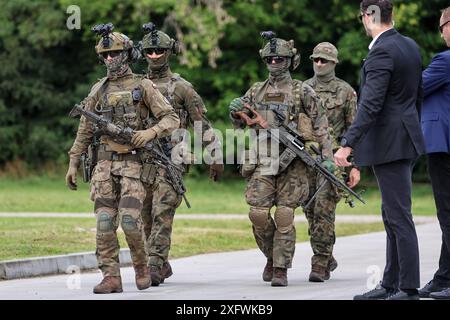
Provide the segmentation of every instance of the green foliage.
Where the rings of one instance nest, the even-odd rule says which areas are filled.
[[[90,30],[93,25],[112,21],[118,30],[128,35],[136,42],[143,38],[142,24],[151,21],[182,42],[183,55],[172,59],[172,68],[192,82],[207,104],[209,118],[214,122],[228,123],[227,106],[233,98],[243,95],[251,84],[266,77],[265,67],[261,62],[258,52],[263,43],[259,35],[261,30],[275,30],[281,38],[294,40],[302,55],[301,66],[294,76],[304,80],[313,74],[309,56],[317,42],[328,41],[335,43],[340,51],[341,64],[337,67],[337,74],[357,88],[361,61],[365,57],[370,40],[366,35],[357,17],[359,12],[358,1],[330,0],[287,0],[283,1],[251,0],[236,1],[232,0],[138,0],[130,2],[115,0],[96,1],[80,0],[76,3],[81,9],[81,30],[68,30],[65,23],[69,15],[65,10],[74,2],[70,0],[0,1],[0,65],[0,166],[18,159],[26,160],[31,166],[38,167],[50,161],[66,161],[66,154],[74,138],[78,122],[66,117],[73,104],[81,100],[88,92],[93,83],[105,73],[94,52],[95,36]],[[413,38],[421,47],[425,67],[437,52],[445,49],[437,30],[440,9],[449,5],[443,0],[394,1],[396,29]],[[145,72],[146,66],[142,62],[133,67],[136,72]]]

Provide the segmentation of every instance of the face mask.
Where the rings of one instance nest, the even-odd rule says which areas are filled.
[[[119,76],[125,73],[128,68],[128,56],[126,52],[122,52],[121,54],[109,60],[108,59],[104,59],[104,63],[105,63],[107,69],[108,75],[113,77],[118,76]]]
[[[288,71],[289,71],[290,64],[291,60],[290,59],[286,59],[284,62],[275,64],[266,64],[268,70],[271,76],[277,77]]]
[[[319,69],[316,63],[313,64],[314,71],[317,76],[325,76],[330,74],[334,72],[336,64],[330,61],[326,64],[321,66],[323,67],[320,68]]]
[[[168,61],[170,56],[170,52],[168,49],[162,56],[156,59],[152,59],[147,56],[145,57],[148,64],[150,70],[155,71],[157,71],[164,67],[164,66],[168,64]]]

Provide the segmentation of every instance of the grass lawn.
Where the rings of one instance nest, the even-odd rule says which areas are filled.
[[[88,198],[88,184],[79,181],[79,190],[75,192],[68,189],[65,185],[63,174],[61,177],[32,177],[21,179],[0,178],[0,212],[92,212],[93,204]],[[248,207],[244,200],[245,180],[241,179],[230,179],[216,183],[211,182],[206,176],[197,179],[191,178],[186,179],[186,184],[188,191],[186,195],[193,206],[189,210],[183,202],[177,212],[182,213],[248,213]],[[338,205],[337,214],[379,214],[381,205],[381,199],[377,186],[369,186],[363,196],[368,204],[364,205],[355,200],[356,208],[351,208],[342,202]],[[431,186],[427,184],[415,184],[413,192],[413,213],[420,215],[435,215],[435,209]]]
[[[95,218],[66,218],[62,219],[40,218],[0,218],[0,261],[5,260],[39,256],[45,256],[95,250]],[[218,252],[256,248],[249,220],[195,220],[175,219],[174,225],[171,257],[175,258],[205,253]],[[344,236],[384,230],[381,223],[371,223],[369,224],[338,224],[336,230],[337,236]],[[305,223],[297,223],[297,242],[308,241],[307,228]],[[123,233],[119,232],[121,247],[127,247]]]

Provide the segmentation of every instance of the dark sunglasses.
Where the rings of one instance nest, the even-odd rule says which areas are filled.
[[[102,57],[105,59],[109,58],[107,57],[110,56],[112,58],[114,58],[118,56],[123,52],[121,51],[109,51],[101,53]]]
[[[329,62],[329,60],[322,58],[315,58],[312,60],[316,63],[320,62],[319,61],[323,64],[325,64]]]
[[[268,64],[276,64],[284,62],[286,59],[285,57],[275,56],[273,57],[267,57],[265,58],[265,62]]]
[[[448,21],[447,21],[439,27],[439,28],[441,35],[443,33],[443,29],[450,21],[449,19]]]
[[[161,48],[148,48],[144,50],[146,54],[151,55],[154,53],[158,55],[163,54],[165,53],[167,49]]]

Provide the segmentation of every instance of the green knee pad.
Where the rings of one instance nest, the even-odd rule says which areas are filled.
[[[122,220],[122,229],[125,231],[133,231],[138,229],[137,226],[136,219],[134,218],[130,215],[123,215]]]
[[[114,227],[113,226],[113,222],[109,214],[105,212],[100,212],[98,213],[97,226],[97,230],[101,232],[108,232],[113,231]]]

